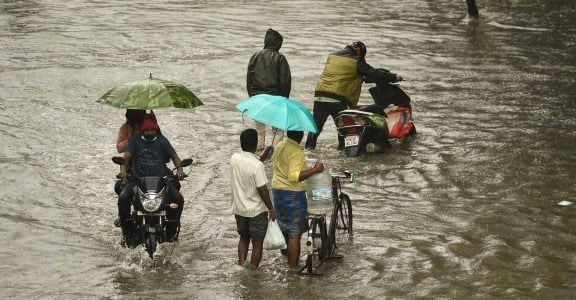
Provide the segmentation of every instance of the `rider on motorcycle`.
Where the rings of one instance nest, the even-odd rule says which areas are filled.
[[[177,168],[176,174],[179,179],[183,179],[185,175],[181,165],[181,161],[176,152],[167,139],[162,134],[158,134],[159,127],[156,120],[151,115],[147,115],[140,125],[140,133],[132,136],[124,153],[125,163],[125,168],[121,175],[122,179],[126,182],[119,195],[118,200],[118,212],[121,225],[125,220],[130,218],[131,205],[134,195],[134,188],[138,183],[138,178],[148,176],[164,176],[172,174],[166,164],[171,159],[173,163]],[[177,204],[176,208],[169,207],[166,212],[166,219],[179,221],[183,209],[184,199],[179,191],[179,187],[177,181],[169,181],[169,202]],[[175,224],[168,223],[172,225],[166,229],[167,233],[167,239],[170,240],[176,232]],[[127,237],[123,227],[123,238]]]

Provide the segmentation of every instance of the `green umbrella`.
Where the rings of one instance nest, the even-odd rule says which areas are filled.
[[[155,78],[151,75],[148,79],[135,81],[126,83],[113,88],[103,95],[97,102],[103,103],[115,107],[125,109],[152,109],[168,107],[191,109],[204,104],[188,89],[182,85],[174,82]]]

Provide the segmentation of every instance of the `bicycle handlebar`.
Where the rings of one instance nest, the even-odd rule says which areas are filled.
[[[331,173],[330,175],[334,178],[348,178],[353,177],[354,173],[347,170],[344,171],[336,173]]]
[[[347,178],[350,183],[355,183],[355,179],[354,172],[353,172],[346,170],[341,172],[335,173],[331,173],[332,178],[338,180],[338,182],[340,178]]]

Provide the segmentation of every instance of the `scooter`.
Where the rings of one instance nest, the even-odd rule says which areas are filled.
[[[129,248],[134,248],[142,244],[152,260],[157,249],[157,245],[166,242],[174,242],[178,240],[180,229],[180,222],[166,219],[166,211],[168,208],[175,209],[179,206],[174,203],[169,203],[168,194],[168,190],[173,186],[166,183],[179,180],[174,172],[177,168],[173,168],[171,174],[161,177],[144,177],[132,179],[139,181],[136,186],[132,205],[131,218],[127,219],[121,224],[122,228],[125,233],[125,245]],[[111,161],[123,168],[125,161],[123,157],[113,157]],[[193,161],[190,157],[181,161],[181,166],[184,167],[191,165]],[[167,231],[170,223],[175,230],[170,236]]]
[[[416,134],[416,129],[412,121],[412,111],[410,101],[410,97],[400,88],[398,84],[383,82],[375,82],[376,86],[368,89],[375,103],[375,104],[342,111],[336,117],[336,125],[339,135],[344,137],[344,146],[343,150],[347,157],[352,157],[367,153],[378,153],[382,152],[387,148],[395,146],[401,143],[405,138]]]

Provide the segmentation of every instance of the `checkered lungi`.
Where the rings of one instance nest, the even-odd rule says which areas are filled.
[[[300,234],[308,230],[307,215],[307,202],[306,193],[302,191],[297,192],[284,190],[272,189],[272,195],[277,221],[282,233],[294,235]]]

